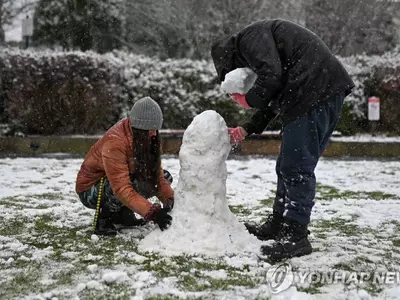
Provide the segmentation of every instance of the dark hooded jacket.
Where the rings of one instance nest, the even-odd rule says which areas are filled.
[[[247,67],[253,70],[258,76],[254,85],[246,95],[246,100],[250,106],[258,110],[249,123],[243,124],[243,126],[249,134],[262,132],[273,117],[278,114],[284,125],[306,113],[313,107],[337,94],[342,93],[346,96],[350,93],[354,83],[342,65],[319,37],[307,29],[289,21],[279,20],[263,20],[251,24],[236,34],[218,41],[213,44],[211,53],[220,83],[224,80],[226,74],[237,68]]]

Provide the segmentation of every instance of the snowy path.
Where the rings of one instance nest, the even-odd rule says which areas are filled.
[[[362,282],[358,280],[334,283],[324,282],[299,282],[288,290],[276,295],[272,295],[265,276],[269,263],[245,256],[217,258],[180,256],[165,258],[153,253],[142,253],[136,249],[139,241],[153,226],[125,231],[115,238],[92,240],[90,232],[93,212],[83,207],[74,192],[74,181],[82,159],[58,159],[19,158],[14,159],[0,159],[0,299],[20,298],[33,299],[73,299],[84,299],[101,297],[109,299],[173,299],[177,298],[228,299],[291,299],[337,299],[400,299],[399,283],[392,285],[366,280]],[[311,238],[315,251],[312,255],[288,261],[296,272],[310,272],[321,274],[337,271],[371,274],[375,272],[400,271],[400,161],[329,160],[323,159],[317,170],[318,192],[312,220]],[[269,159],[228,160],[227,194],[231,209],[241,221],[261,221],[270,210],[275,188],[274,159]],[[164,167],[172,172],[175,186],[178,180],[179,162],[174,158],[164,159]]]

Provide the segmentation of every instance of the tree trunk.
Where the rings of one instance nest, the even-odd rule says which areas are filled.
[[[4,44],[5,40],[5,35],[3,27],[4,23],[3,25],[3,12],[4,0],[0,0],[0,44]]]

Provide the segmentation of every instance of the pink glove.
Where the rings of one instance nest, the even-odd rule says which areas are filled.
[[[233,144],[237,144],[243,141],[244,140],[246,135],[244,129],[240,128],[242,127],[237,127],[235,128],[228,128],[228,132],[230,139],[230,143]]]
[[[231,96],[232,100],[237,103],[241,106],[245,108],[250,108],[249,104],[247,103],[245,95],[237,93],[233,93]]]

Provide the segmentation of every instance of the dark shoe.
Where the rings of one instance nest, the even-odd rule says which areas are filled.
[[[96,235],[111,236],[115,236],[117,235],[117,231],[110,219],[103,219],[99,218],[97,223],[96,228],[94,232]]]
[[[272,260],[279,260],[307,255],[312,253],[312,247],[308,239],[309,230],[308,232],[307,227],[308,226],[304,226],[294,221],[285,221],[284,227],[282,231],[282,235],[281,240],[276,242],[271,246],[266,245],[261,247],[262,254],[268,256]]]
[[[114,226],[111,218],[112,214],[109,209],[107,205],[102,205],[104,206],[100,209],[94,233],[98,235],[109,236],[113,236],[117,235],[117,230]]]
[[[119,212],[112,213],[111,218],[112,223],[115,225],[120,225],[124,227],[127,227],[142,226],[146,224],[146,222],[144,219],[140,219],[136,218],[136,217],[133,211],[132,211],[128,208],[124,206]]]
[[[268,221],[261,225],[246,223],[244,224],[249,232],[249,233],[254,235],[260,240],[267,240],[274,239],[276,240],[280,238],[281,233],[283,226],[284,219],[283,218],[279,213],[275,212],[274,212],[268,216]]]

